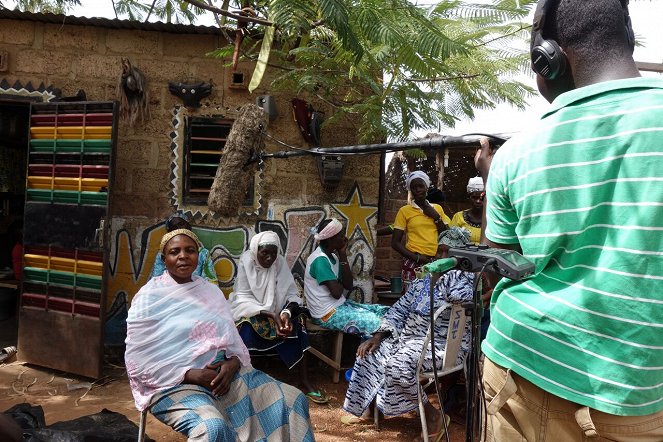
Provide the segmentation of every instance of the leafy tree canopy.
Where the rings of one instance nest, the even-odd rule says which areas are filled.
[[[260,18],[273,23],[273,33],[263,24],[238,22],[236,18],[216,14],[218,25],[241,31],[241,43],[226,33],[229,45],[210,54],[226,60],[237,54],[243,59],[261,60],[270,74],[272,89],[293,90],[301,97],[322,100],[335,110],[326,121],[349,117],[358,123],[362,141],[411,139],[415,133],[425,131],[442,132],[463,117],[473,117],[476,109],[493,108],[499,103],[510,103],[522,109],[533,90],[513,77],[529,70],[529,58],[521,41],[529,37],[529,24],[524,21],[536,0],[494,0],[489,4],[476,4],[458,0],[442,0],[421,6],[407,0],[196,0],[112,0],[117,17],[135,20],[159,19],[167,22],[195,23],[206,5],[237,14]],[[93,4],[93,0],[21,0],[14,2],[19,9],[37,12],[65,12],[75,4]],[[9,4],[8,0],[0,0],[0,7]]]

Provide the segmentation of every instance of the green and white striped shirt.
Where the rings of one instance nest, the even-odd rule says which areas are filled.
[[[559,96],[533,130],[510,140],[495,154],[487,185],[487,238],[498,244],[520,244],[524,255],[536,263],[536,274],[527,281],[500,281],[494,292],[491,308],[491,327],[482,349],[492,361],[515,372],[554,395],[608,413],[620,415],[646,415],[663,410],[663,80],[656,78],[635,78],[594,84]]]

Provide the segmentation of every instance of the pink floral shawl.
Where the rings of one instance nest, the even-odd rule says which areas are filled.
[[[141,411],[147,407],[152,396],[157,392],[180,384],[188,370],[194,368],[203,368],[212,362],[222,349],[228,357],[237,356],[243,366],[250,366],[249,354],[236,329],[228,303],[218,287],[195,275],[191,283],[179,284],[166,272],[161,276],[153,278],[136,293],[128,313],[125,364],[136,406]]]

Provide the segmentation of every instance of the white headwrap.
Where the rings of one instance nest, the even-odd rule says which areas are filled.
[[[281,252],[281,244],[279,236],[275,232],[271,231],[265,231],[255,235],[250,242],[249,249],[252,253],[253,257],[257,262],[257,253],[260,246],[264,246],[271,245],[276,246]]]
[[[484,183],[482,178],[480,177],[474,177],[469,179],[467,186],[467,191],[468,193],[479,192],[483,192],[484,190]]]
[[[294,278],[284,258],[280,253],[280,240],[277,234],[269,231],[256,234],[250,241],[249,249],[241,255],[233,291],[229,297],[233,319],[237,321],[242,318],[255,316],[263,310],[277,312],[290,302],[302,303]],[[265,245],[273,245],[278,248],[277,257],[273,264],[267,269],[261,266],[258,261],[257,255],[259,247]]]
[[[314,239],[317,241],[321,241],[332,237],[337,234],[343,229],[343,225],[336,218],[332,218],[330,223],[326,225],[324,229],[320,232],[314,234]]]
[[[414,171],[409,174],[406,179],[406,187],[408,191],[410,190],[410,186],[412,181],[415,179],[422,179],[428,189],[430,186],[431,181],[428,175],[422,171]]]

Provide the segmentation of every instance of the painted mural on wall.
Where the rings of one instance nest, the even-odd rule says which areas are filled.
[[[192,227],[194,231],[212,256],[221,289],[228,296],[231,291],[237,271],[237,263],[241,254],[247,249],[250,239],[256,232],[273,231],[279,235],[286,260],[297,281],[303,281],[306,259],[316,246],[311,229],[326,217],[335,217],[344,222],[349,240],[348,251],[357,288],[352,294],[353,299],[364,302],[371,302],[372,290],[372,273],[374,266],[374,230],[377,206],[364,203],[359,185],[355,185],[345,201],[322,206],[312,206],[289,208],[284,211],[282,219],[259,219],[251,229],[243,225],[223,228]],[[153,264],[157,256],[160,239],[165,232],[164,223],[147,227],[141,234],[140,244],[134,244],[130,233],[120,225],[113,225],[113,239],[109,281],[107,285],[107,314],[105,340],[110,346],[123,344],[126,333],[126,320],[128,305],[141,286],[146,283],[151,273]]]

